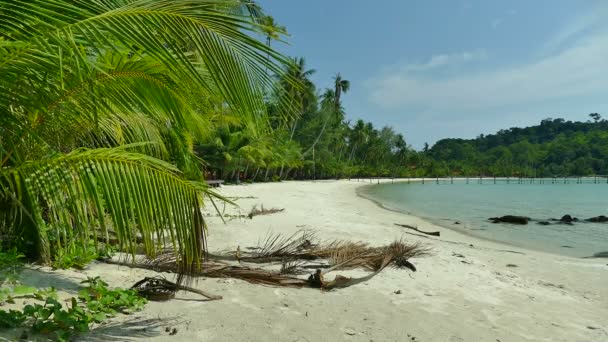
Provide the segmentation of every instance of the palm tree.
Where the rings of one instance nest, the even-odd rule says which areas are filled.
[[[325,131],[328,123],[331,119],[335,113],[334,110],[333,105],[335,97],[335,92],[331,89],[326,89],[321,98],[322,98],[320,114],[325,117],[323,120],[323,124],[318,134],[315,139],[311,145],[301,156],[305,156],[312,152],[317,144],[319,142]]]
[[[287,34],[286,27],[278,24],[273,17],[268,15],[265,15],[261,17],[260,23],[261,27],[261,32],[265,35],[266,39],[266,43],[269,48],[272,40],[276,40],[280,39],[281,35]]]
[[[287,34],[285,27],[277,24],[272,16],[267,15],[263,15],[259,18],[260,28],[261,32],[266,36],[266,45],[270,48],[272,40],[276,40],[280,39],[281,34]],[[270,55],[268,53],[267,58],[270,59]],[[266,69],[266,73],[268,73],[268,69]]]
[[[314,69],[307,69],[305,59],[301,57],[291,59],[279,81],[279,96],[287,99],[292,104],[286,107],[296,112],[291,115],[285,115],[289,118],[293,118],[290,127],[290,139],[293,139],[299,118],[316,102],[315,93],[315,86],[309,78],[317,71]]]
[[[206,252],[206,224],[200,211],[204,196],[213,195],[194,173],[184,177],[184,167],[201,167],[193,153],[193,142],[206,136],[214,113],[227,107],[244,123],[258,121],[265,111],[262,91],[273,82],[262,70],[266,67],[279,75],[288,61],[262,43],[251,39],[254,24],[250,18],[233,15],[234,2],[194,2],[190,0],[90,1],[55,0],[0,0],[0,12],[6,13],[0,24],[0,234],[17,238],[11,242],[31,256],[48,262],[59,252],[76,253],[90,241],[109,240],[110,233],[115,234],[122,248],[134,254],[137,236],[143,240],[146,254],[152,256],[167,245],[175,248],[182,273],[198,267]]]
[[[350,88],[350,81],[343,79],[340,73],[337,73],[335,77],[334,78],[334,92],[335,96],[334,101],[334,105],[336,112],[338,112],[340,108],[341,104],[341,101],[340,103],[342,93],[347,93]]]

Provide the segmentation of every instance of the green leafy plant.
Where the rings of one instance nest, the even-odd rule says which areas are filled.
[[[17,275],[21,269],[25,255],[16,249],[18,248],[14,247],[7,251],[0,251],[0,282],[10,281],[14,281]]]
[[[135,290],[126,290],[119,288],[113,289],[109,289],[107,284],[99,277],[89,278],[81,283],[89,286],[79,291],[79,299],[86,303],[88,309],[94,313],[104,314],[110,317],[114,316],[118,312],[125,314],[129,314],[142,308],[147,303],[146,299],[139,296]]]
[[[66,269],[71,268],[82,269],[90,262],[100,257],[100,255],[93,241],[89,241],[89,245],[79,246],[75,246],[75,249],[71,251],[63,249],[58,249],[55,254],[52,264],[53,268]]]
[[[58,301],[54,289],[46,290],[37,290],[33,288],[23,288],[18,291],[13,290],[12,295],[23,292],[27,296],[41,300],[44,304],[37,303],[25,305],[22,311],[16,310],[0,311],[0,328],[15,328],[29,326],[33,332],[49,335],[53,334],[58,341],[65,341],[75,334],[88,331],[91,324],[102,322],[108,318],[113,317],[118,313],[128,314],[142,309],[147,301],[132,290],[124,290],[119,288],[109,289],[108,284],[99,278],[89,278],[81,283],[88,285],[79,292],[78,298],[73,297],[69,300],[70,304],[65,307]]]
[[[210,126],[230,115],[231,122],[254,127],[265,120],[264,92],[274,84],[272,73],[280,73],[287,59],[251,35],[260,30],[250,6],[241,1],[144,0],[138,1],[0,0],[0,13],[8,13],[0,23],[0,234],[14,237],[13,245],[19,244],[27,257],[49,263],[59,255],[57,266],[82,265],[92,257],[84,246],[93,237],[96,244],[107,237],[110,229],[115,233],[120,249],[134,253],[140,236],[145,254],[152,256],[169,246],[176,250],[184,273],[198,267],[206,252],[206,226],[200,211],[208,189],[201,176],[202,161],[193,153],[195,143],[212,137]]]

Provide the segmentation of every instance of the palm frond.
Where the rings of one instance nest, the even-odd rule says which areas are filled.
[[[202,197],[206,190],[205,184],[186,181],[179,177],[179,171],[172,165],[151,157],[127,151],[128,145],[120,148],[87,150],[83,149],[39,161],[26,163],[19,167],[2,171],[2,184],[0,197],[13,199],[22,204],[22,211],[35,215],[30,221],[22,219],[15,226],[25,230],[30,223],[38,234],[38,241],[46,259],[50,259],[51,249],[74,250],[78,244],[88,244],[90,239],[97,241],[98,236],[109,238],[108,227],[111,226],[123,249],[135,252],[137,236],[142,238],[147,256],[154,256],[158,250],[170,245],[177,251],[179,268],[198,267],[206,252],[205,225],[201,212]]]
[[[10,40],[0,46],[0,74],[27,76],[28,81],[22,87],[0,87],[3,106],[10,104],[18,104],[28,107],[29,92],[19,92],[14,88],[29,87],[35,89],[43,88],[49,79],[58,81],[55,86],[62,87],[62,78],[78,70],[75,76],[84,79],[88,71],[94,70],[97,66],[88,62],[91,54],[100,54],[108,50],[136,49],[138,55],[150,56],[170,72],[186,82],[196,85],[227,100],[234,108],[251,117],[259,116],[263,109],[262,95],[264,88],[272,83],[265,69],[279,74],[281,63],[286,62],[283,57],[246,33],[252,30],[250,19],[230,14],[225,11],[226,6],[234,5],[234,1],[147,0],[127,2],[117,0],[95,1],[88,5],[79,2],[65,1],[20,0],[1,3],[3,8],[8,13],[0,28]]]

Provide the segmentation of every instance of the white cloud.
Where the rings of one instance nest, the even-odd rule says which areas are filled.
[[[504,21],[502,18],[497,18],[493,20],[491,24],[492,28],[495,29]]]
[[[505,17],[509,16],[513,16],[517,14],[518,13],[515,9],[511,9],[505,12],[507,13],[503,16],[498,17],[493,20],[492,19],[491,26],[494,29],[496,29],[506,21]]]
[[[487,59],[487,55],[486,50],[480,49],[473,51],[467,51],[460,53],[433,55],[427,62],[421,63],[410,63],[400,68],[402,72],[426,71],[443,67],[463,64],[475,61],[479,61]]]
[[[592,10],[586,12],[579,15],[567,24],[562,27],[554,36],[554,37],[544,44],[541,50],[544,53],[551,53],[558,50],[574,40],[585,34],[597,33],[598,30],[605,29],[605,20],[608,16],[608,5],[604,4],[604,5],[593,7]]]
[[[589,95],[606,94],[608,90],[608,30],[584,39],[554,55],[526,64],[477,73],[462,73],[456,76],[442,77],[431,77],[432,72],[422,73],[410,72],[412,67],[406,66],[369,81],[371,101],[384,108],[405,108],[426,111],[446,110],[451,112],[480,111],[506,106],[540,104],[554,100]],[[446,65],[451,58],[442,58],[436,57],[425,64],[429,70],[431,65]]]

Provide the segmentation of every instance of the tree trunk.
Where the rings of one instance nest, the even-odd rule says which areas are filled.
[[[295,133],[296,128],[298,121],[298,119],[295,119],[295,120],[290,133],[290,141],[292,140]]]
[[[331,115],[328,115],[328,117],[325,121],[321,130],[319,134],[316,138],[312,145],[307,151],[302,154],[302,158],[303,157],[313,150],[316,145],[319,141],[323,134],[326,128],[326,126],[328,122]]]
[[[267,168],[265,174],[264,178],[264,182],[267,182],[268,178],[268,175],[270,168]]]

